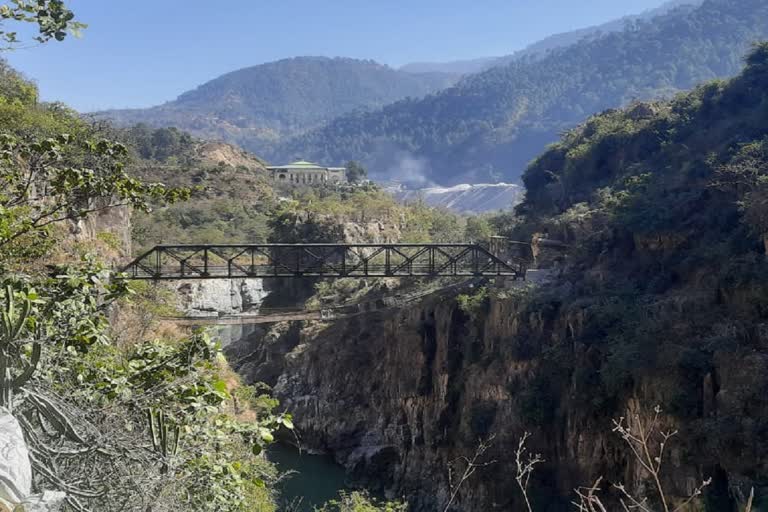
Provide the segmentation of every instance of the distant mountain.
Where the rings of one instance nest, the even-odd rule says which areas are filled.
[[[509,56],[501,57],[494,61],[493,66],[505,64],[513,60],[528,57],[539,58],[546,55],[549,51],[575,44],[585,38],[598,37],[609,33],[623,31],[627,26],[639,21],[647,21],[666,14],[673,10],[683,7],[693,8],[701,5],[704,0],[671,0],[658,7],[636,15],[630,15],[602,24],[553,35],[545,38]]]
[[[494,66],[502,58],[498,57],[487,57],[467,60],[460,60],[445,62],[416,62],[407,64],[400,67],[399,70],[410,73],[435,73],[470,74],[479,72]]]
[[[152,127],[174,126],[202,138],[219,139],[238,144],[247,149],[259,153],[280,138],[315,128],[343,114],[374,109],[410,97],[417,98],[452,85],[459,75],[447,73],[406,73],[372,61],[345,58],[297,57],[251,67],[228,73],[179,96],[176,100],[155,107],[144,109],[113,110],[96,113],[97,117],[111,119],[121,126],[144,123]]]
[[[659,17],[629,24],[625,30],[583,40],[568,47],[551,51],[539,59],[523,59],[467,77],[453,87],[422,99],[403,100],[378,111],[344,116],[324,127],[287,141],[266,157],[282,160],[300,157],[333,162],[353,159],[362,161],[374,176],[447,184],[518,179],[525,166],[563,131],[576,125],[592,114],[640,99],[669,96],[709,79],[732,76],[741,69],[743,57],[754,41],[768,38],[768,3],[764,0],[708,0],[699,7],[675,9]]]
[[[658,7],[636,15],[630,15],[605,23],[549,36],[509,55],[498,57],[483,57],[475,59],[445,62],[410,63],[398,68],[402,71],[418,73],[429,72],[442,72],[464,74],[478,73],[493,67],[505,65],[515,60],[526,58],[539,58],[545,56],[547,52],[574,44],[585,38],[598,37],[607,33],[621,31],[629,24],[639,21],[649,20],[683,6],[695,7],[701,5],[704,0],[671,0]]]

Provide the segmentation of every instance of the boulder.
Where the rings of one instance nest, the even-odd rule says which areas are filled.
[[[15,504],[21,503],[31,492],[32,479],[29,455],[21,427],[17,420],[7,410],[0,410],[0,510],[13,511]]]
[[[0,409],[0,512],[54,512],[58,510],[66,496],[64,493],[47,491],[37,495],[31,495],[32,485],[32,477],[29,453],[20,424],[7,410]]]

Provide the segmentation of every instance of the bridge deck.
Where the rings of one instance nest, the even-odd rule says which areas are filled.
[[[524,277],[526,265],[503,260],[478,244],[207,244],[203,245],[159,245],[141,255],[122,269],[130,278],[154,280],[236,278],[258,277],[267,278],[323,277],[328,278],[356,277],[459,276],[499,276]]]

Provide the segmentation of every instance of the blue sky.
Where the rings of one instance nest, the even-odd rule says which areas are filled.
[[[343,56],[372,59],[394,66],[416,61],[442,61],[508,54],[548,35],[603,22],[661,5],[664,0],[231,0],[224,2],[195,0],[71,0],[67,2],[80,20],[90,25],[81,38],[7,53],[8,61],[38,83],[44,100],[60,100],[82,111],[110,108],[150,106],[174,99],[179,94],[228,71],[273,60],[300,55]]]

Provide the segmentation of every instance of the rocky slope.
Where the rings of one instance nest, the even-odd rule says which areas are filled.
[[[165,138],[158,136],[173,131],[165,129],[140,130],[135,127],[127,132],[127,139],[142,148],[147,155],[167,155],[165,159],[149,158],[138,159],[131,172],[145,181],[164,183],[171,186],[194,188],[192,200],[171,205],[159,205],[151,213],[135,213],[133,220],[134,251],[140,253],[160,243],[212,243],[263,242],[269,231],[266,224],[277,199],[262,160],[250,153],[230,144],[195,140],[185,134],[179,138],[186,142],[178,144],[158,144]]]
[[[329,452],[348,469],[353,481],[393,497],[408,496],[416,511],[442,510],[449,498],[448,466],[451,460],[473,454],[480,440],[495,436],[484,461],[496,461],[482,470],[463,488],[454,510],[523,510],[523,503],[515,482],[514,451],[524,431],[534,432],[533,450],[541,451],[548,463],[534,477],[534,494],[540,510],[561,510],[568,505],[572,489],[604,474],[634,482],[642,478],[639,468],[627,464],[619,439],[611,433],[610,419],[580,406],[588,397],[574,395],[574,383],[567,383],[548,390],[540,375],[551,370],[541,356],[545,351],[570,346],[561,356],[573,358],[577,366],[594,367],[593,354],[575,340],[580,319],[578,313],[558,310],[553,302],[545,312],[527,309],[522,300],[493,300],[478,319],[471,317],[451,298],[434,297],[408,310],[373,315],[335,323],[329,327],[285,325],[265,335],[256,335],[258,351],[239,352],[240,369],[248,378],[273,384],[277,397],[296,416],[302,442],[307,448]],[[701,474],[699,468],[680,462],[692,453],[678,449],[668,484],[682,496]],[[742,405],[747,397],[737,391],[745,382],[743,372],[727,376],[722,389],[735,393],[734,399]],[[639,407],[639,399],[634,397],[621,404],[625,410]],[[724,371],[737,362],[723,359]]]

